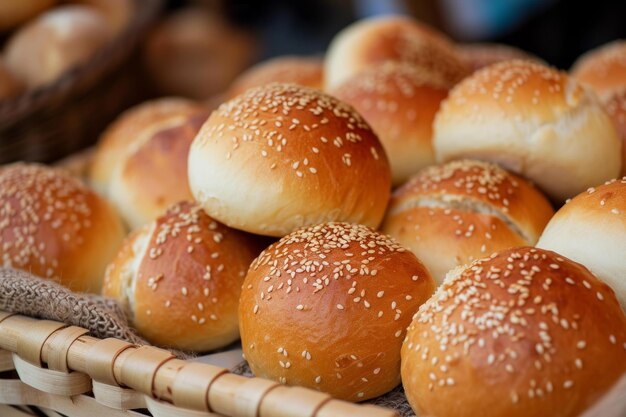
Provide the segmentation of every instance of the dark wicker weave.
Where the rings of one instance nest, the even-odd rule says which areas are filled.
[[[55,82],[40,89],[30,91],[12,100],[0,102],[0,164],[19,160],[48,162],[61,158],[86,147],[95,142],[99,133],[121,110],[142,99],[145,94],[136,84],[138,64],[130,60],[132,53],[161,9],[163,0],[134,0],[136,7],[128,25],[113,41],[97,53],[90,61],[68,72]]]

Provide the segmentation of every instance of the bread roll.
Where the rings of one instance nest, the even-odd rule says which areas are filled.
[[[612,119],[616,128],[622,144],[622,164],[621,175],[626,177],[626,88],[610,95],[604,102],[604,106],[607,112]]]
[[[537,417],[550,416],[575,417],[599,399],[626,370],[626,319],[611,289],[582,266],[550,251],[525,247],[503,251],[452,272],[432,298],[423,305],[413,319],[402,347],[402,380],[407,399],[419,415],[466,417]]]
[[[299,230],[285,237],[262,252],[249,269],[244,284],[240,301],[239,314],[243,352],[255,375],[290,385],[303,386],[329,393],[336,398],[352,401],[361,401],[381,395],[400,383],[400,347],[403,336],[414,312],[434,291],[435,283],[418,259],[392,239],[363,226],[344,223],[327,223]]]
[[[456,83],[468,74],[468,69],[459,56],[451,41],[442,34],[433,29],[410,18],[397,16],[385,16],[360,21],[349,26],[336,35],[332,41],[327,52],[325,62],[325,85],[327,90],[331,90],[356,74],[372,65],[386,61],[396,61],[405,62],[437,73],[449,83]]]
[[[115,203],[126,222],[133,229],[151,221],[164,211],[168,206],[179,201],[193,199],[187,181],[187,160],[190,144],[210,112],[205,106],[184,99],[166,98],[144,103],[122,114],[102,135],[90,170],[90,178],[93,186]]]
[[[77,5],[69,5],[58,7],[45,13],[21,29],[10,38],[5,49],[5,58],[7,66],[15,74],[30,88],[36,88],[54,81],[67,71],[84,63],[109,41],[112,35],[112,31],[108,23],[102,14],[92,7]]]
[[[75,291],[99,292],[105,267],[114,255],[125,234],[119,217],[105,201],[79,181],[62,171],[35,164],[13,164],[0,168],[0,254],[3,266],[25,270],[41,277],[52,279]]]
[[[349,106],[317,90],[286,84],[271,84],[248,90],[245,94],[221,105],[206,122],[194,141],[189,154],[189,181],[193,195],[210,215],[228,226],[254,233],[272,236],[283,236],[302,226],[328,221],[348,221],[377,227],[382,219],[390,191],[390,168],[384,151],[378,139],[361,116]]]
[[[626,252],[626,176],[620,180],[613,180],[582,193],[563,206],[548,224],[537,245],[542,248],[552,250],[586,266],[599,278],[612,287],[625,312],[626,310],[626,263],[624,259]]]
[[[206,11],[198,7],[185,7],[167,16],[153,31],[148,38],[145,45],[145,61],[150,76],[162,93],[180,95],[197,99],[204,99],[227,88],[237,75],[253,62],[257,45],[250,34],[232,26],[217,15]]]
[[[622,40],[617,40],[593,49],[579,57],[572,67],[571,72],[572,76],[580,82],[589,86],[603,99],[609,95],[617,91],[626,89],[626,41]]]
[[[321,90],[323,87],[323,62],[322,58],[313,56],[309,57],[301,56],[281,56],[257,64],[244,72],[236,78],[229,90],[229,97],[233,98],[240,94],[244,93],[247,89],[260,86],[274,82],[291,83]]]
[[[468,67],[475,71],[492,64],[504,61],[519,59],[542,62],[539,58],[527,52],[515,47],[503,44],[487,43],[474,43],[472,44],[463,44],[458,46],[460,55]]]
[[[396,239],[415,254],[424,263],[438,283],[442,282],[447,272],[455,267],[489,255],[496,251],[512,247],[535,244],[554,212],[548,200],[527,181],[509,173],[496,165],[479,161],[461,160],[425,169],[394,192],[382,230]]]
[[[586,91],[564,73],[552,68],[528,61],[515,60],[495,64],[478,71],[456,86],[442,105],[434,123],[434,143],[436,158],[441,162],[464,158],[485,160],[498,163],[509,170],[529,178],[556,201],[562,201],[594,185],[617,176],[621,168],[621,145],[613,124],[594,96]]]
[[[9,71],[4,63],[0,59],[0,101],[15,97],[22,92],[23,88],[22,84],[19,81],[16,76]]]
[[[45,10],[53,6],[57,2],[54,0],[4,0],[0,2],[0,31],[14,28],[33,18],[35,16]]]
[[[107,269],[103,290],[103,295],[116,299],[124,306],[138,332],[153,344],[180,349],[202,352],[225,346],[239,338],[237,309],[238,301],[246,271],[256,255],[256,244],[250,236],[222,225],[212,219],[197,205],[184,202],[175,205],[154,221],[131,234]]]
[[[330,93],[354,107],[372,127],[380,139],[390,160],[393,184],[397,185],[407,180],[409,176],[416,173],[423,167],[434,164],[434,153],[432,145],[432,122],[441,102],[447,96],[448,90],[454,86],[438,73],[405,63],[389,61],[378,65],[374,65],[354,75]]]

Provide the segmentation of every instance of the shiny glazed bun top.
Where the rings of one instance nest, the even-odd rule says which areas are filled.
[[[76,179],[67,175],[64,171],[35,164],[20,164],[0,167],[0,254],[2,265],[28,271],[36,275],[57,281],[74,291],[99,292],[105,268],[122,241],[125,234],[120,219],[107,202]]]
[[[320,91],[290,84],[271,84],[249,90],[244,94],[220,106],[205,123],[193,142],[189,156],[189,180],[192,193],[196,199],[212,217],[231,227],[259,234],[282,236],[302,226],[328,221],[349,221],[377,227],[382,219],[390,191],[390,170],[386,155],[378,139],[369,126],[353,108]]]
[[[467,417],[545,417],[552,416],[575,417],[597,400],[626,372],[626,319],[611,289],[592,275],[586,268],[551,251],[524,247],[503,251],[452,272],[435,294],[420,308],[408,330],[402,350],[402,380],[408,400],[419,415]]]
[[[415,256],[389,237],[361,225],[342,223],[325,223],[295,231],[264,250],[250,267],[243,286],[239,309],[240,325],[243,351],[255,375],[275,380],[285,384],[303,386],[329,393],[336,398],[352,401],[360,401],[379,396],[399,384],[400,347],[404,334],[414,312],[434,292],[435,284],[427,271]]]

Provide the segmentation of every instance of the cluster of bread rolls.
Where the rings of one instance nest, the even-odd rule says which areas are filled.
[[[386,393],[402,381],[409,403],[421,416],[575,416],[598,400],[626,370],[626,316],[619,303],[626,307],[626,179],[616,179],[622,167],[622,147],[614,121],[623,129],[623,104],[615,104],[626,90],[612,84],[604,102],[588,86],[595,82],[579,68],[571,77],[520,51],[498,46],[461,47],[435,30],[408,18],[388,17],[357,22],[337,35],[324,59],[286,56],[251,68],[233,83],[216,109],[183,98],[162,98],[126,111],[102,135],[87,178],[102,197],[60,172],[38,166],[17,165],[0,169],[0,239],[3,263],[61,280],[82,274],[69,268],[86,264],[95,269],[94,282],[104,278],[103,293],[120,301],[138,331],[155,344],[200,352],[222,347],[241,337],[244,354],[254,374],[284,383],[310,387],[350,401],[363,401]],[[114,250],[89,252],[93,231]],[[33,190],[14,196],[20,175],[30,178]],[[105,198],[117,209],[131,232],[120,246],[122,224]],[[556,214],[553,206],[573,197]],[[69,252],[68,266],[56,257]],[[103,256],[110,263],[104,274]]]

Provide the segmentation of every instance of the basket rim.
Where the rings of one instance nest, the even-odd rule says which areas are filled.
[[[164,0],[129,0],[134,4],[130,19],[119,33],[85,62],[68,70],[53,82],[25,92],[16,97],[0,101],[0,130],[10,127],[47,108],[55,108],[72,99],[76,94],[87,90],[115,68],[118,64],[129,56],[143,34],[163,8]]]

